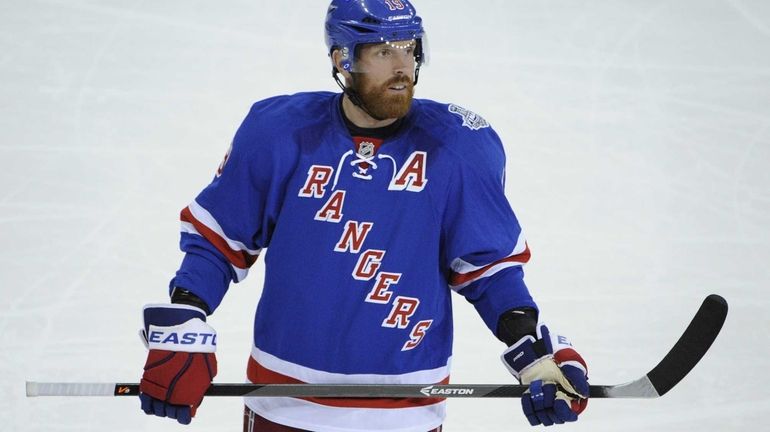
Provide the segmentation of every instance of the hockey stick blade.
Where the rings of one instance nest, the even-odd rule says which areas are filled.
[[[205,394],[209,396],[289,397],[332,398],[479,398],[483,397],[502,398],[520,397],[529,387],[524,385],[470,384],[446,385],[342,384],[223,384],[213,384]],[[725,299],[717,295],[710,295],[705,300],[685,331],[673,347],[657,366],[644,376],[632,382],[616,385],[590,385],[591,398],[656,398],[666,393],[685,377],[705,354],[718,335],[726,318],[727,306]],[[46,396],[135,396],[139,394],[139,383],[60,383],[26,382],[27,397]]]
[[[649,372],[642,378],[629,383],[613,386],[605,390],[609,393],[606,397],[635,397],[642,392],[650,392],[646,397],[658,397],[664,395],[683,379],[696,365],[706,353],[717,337],[726,319],[728,311],[728,304],[724,298],[713,293],[706,298],[682,335],[665,357]],[[599,393],[595,395],[592,387],[591,397],[602,397]],[[629,392],[632,396],[624,396]]]

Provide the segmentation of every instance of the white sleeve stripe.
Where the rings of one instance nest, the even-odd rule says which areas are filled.
[[[235,280],[237,283],[243,280],[248,276],[249,269],[243,269],[231,263],[228,263],[234,272],[236,277]],[[196,235],[203,237],[197,230],[192,223],[181,221],[181,232]]]
[[[521,266],[525,263],[509,261],[498,264],[491,267],[486,271],[474,278],[466,281],[458,285],[449,285],[452,290],[458,291],[475,282],[483,278],[489,277],[507,268]]]
[[[460,258],[455,258],[452,262],[450,266],[455,273],[464,274],[479,270],[487,266],[492,263],[477,266],[465,261]],[[520,233],[517,243],[512,252],[502,259],[505,259],[520,254],[527,249],[527,244],[523,233]]]
[[[208,228],[222,238],[233,251],[240,251],[245,252],[253,256],[257,256],[261,253],[259,249],[254,250],[250,249],[242,243],[228,238],[221,227],[212,215],[195,201],[193,201],[189,206],[190,211],[195,219],[199,221]]]
[[[192,223],[182,221],[180,224],[181,226],[180,228],[181,232],[201,236],[201,234],[197,231]]]

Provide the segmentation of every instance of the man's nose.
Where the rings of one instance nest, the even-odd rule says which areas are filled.
[[[401,75],[408,73],[411,62],[410,54],[406,53],[401,55],[394,56],[393,68],[395,73]]]

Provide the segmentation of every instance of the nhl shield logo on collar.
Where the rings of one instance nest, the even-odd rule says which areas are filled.
[[[358,155],[369,158],[375,154],[375,144],[371,142],[367,141],[362,141],[359,145],[358,152],[357,150]]]
[[[488,122],[483,118],[477,114],[471,111],[454,104],[450,104],[448,108],[449,111],[462,117],[463,121],[462,126],[467,127],[472,130],[477,130],[488,127],[490,126]]]

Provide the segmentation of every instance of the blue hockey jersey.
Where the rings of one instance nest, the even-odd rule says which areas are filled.
[[[265,282],[254,320],[254,343],[247,373],[250,381],[277,383],[448,383],[452,344],[451,292],[455,291],[470,301],[493,333],[501,313],[517,306],[536,307],[523,281],[522,266],[530,256],[518,222],[504,194],[505,156],[499,137],[482,117],[456,105],[416,99],[396,134],[380,143],[352,139],[341,112],[340,93],[314,92],[272,98],[255,103],[235,135],[232,146],[214,179],[182,213],[182,250],[187,254],[170,286],[186,288],[202,298],[213,311],[219,305],[231,281],[242,282],[261,251],[265,250]],[[365,400],[344,399],[250,398],[245,401],[253,411],[274,422],[315,431],[427,431],[443,423],[444,403],[441,399]]]

